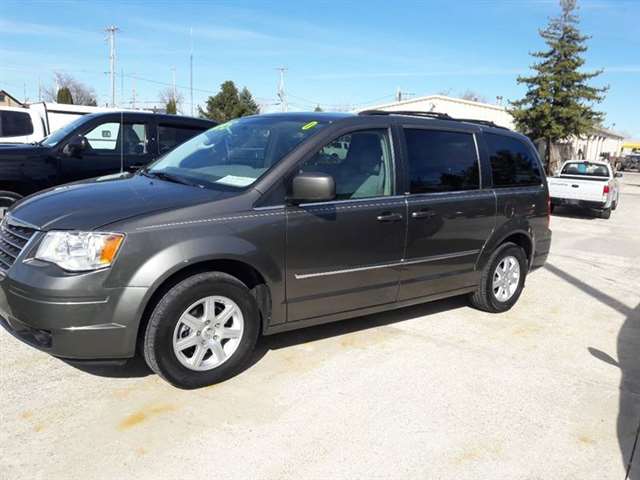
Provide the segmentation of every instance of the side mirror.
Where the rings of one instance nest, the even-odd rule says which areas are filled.
[[[308,172],[298,174],[293,178],[291,188],[291,194],[287,197],[290,202],[296,204],[308,202],[317,202],[334,200],[336,196],[335,182],[332,176],[323,173]]]
[[[78,135],[74,137],[64,146],[62,151],[65,156],[72,157],[80,157],[82,152],[87,149],[88,145],[87,139],[83,135]]]
[[[622,178],[623,176],[624,175],[620,172],[617,172],[613,175],[617,178]]]

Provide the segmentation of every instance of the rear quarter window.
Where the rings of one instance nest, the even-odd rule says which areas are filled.
[[[4,111],[0,111],[0,137],[10,137],[31,135],[34,131],[30,115],[26,112]]]
[[[514,187],[540,185],[542,181],[542,176],[538,162],[530,147],[520,140],[510,136],[485,133],[484,137],[487,144],[492,172],[494,187]]]

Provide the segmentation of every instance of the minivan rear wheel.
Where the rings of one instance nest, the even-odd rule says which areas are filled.
[[[495,250],[482,272],[480,283],[477,290],[470,295],[470,302],[474,307],[487,312],[496,313],[507,311],[516,303],[523,289],[528,265],[526,254],[521,247],[513,243],[508,242],[501,245]]]
[[[220,272],[207,272],[192,276],[175,285],[160,300],[153,311],[146,328],[144,340],[144,354],[146,362],[153,371],[178,388],[191,389],[213,384],[226,379],[239,372],[251,356],[259,333],[259,311],[253,296],[245,285],[234,277]]]

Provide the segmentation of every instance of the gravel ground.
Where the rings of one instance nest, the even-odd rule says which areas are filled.
[[[195,391],[178,391],[151,374],[140,361],[121,368],[79,369],[23,345],[4,332],[0,332],[1,430],[0,479],[173,479],[178,477],[240,479],[332,478],[579,479],[623,479],[640,417],[640,174],[627,173],[624,178],[621,204],[609,220],[595,219],[583,213],[558,209],[551,221],[555,239],[547,266],[533,273],[517,306],[503,315],[484,314],[467,307],[464,299],[458,298],[262,339],[255,363],[241,375],[222,384]],[[640,480],[640,456],[637,452],[632,478]]]

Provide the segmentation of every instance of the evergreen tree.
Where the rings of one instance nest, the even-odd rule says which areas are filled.
[[[61,87],[63,88],[58,89],[57,93],[56,100],[57,103],[66,104],[72,104],[74,103],[70,89],[66,87]]]
[[[321,105],[317,105],[314,109],[314,112],[323,112],[323,109],[319,106]]]
[[[220,92],[214,96],[210,96],[207,100],[205,109],[199,108],[199,113],[201,117],[211,119],[220,122],[225,122],[232,119],[240,117],[259,113],[259,108],[248,89],[246,87],[239,93],[233,81],[225,81],[221,86]]]
[[[165,109],[167,114],[177,114],[177,108],[176,99],[172,98],[167,101]]]
[[[544,140],[546,144],[546,153],[545,164],[548,172],[550,166],[551,143],[590,133],[594,126],[602,122],[604,114],[593,109],[593,104],[602,102],[606,88],[596,88],[588,85],[587,81],[599,75],[603,71],[586,72],[580,71],[585,62],[582,55],[587,49],[585,43],[590,37],[581,35],[578,29],[578,18],[576,14],[576,0],[560,0],[562,12],[559,17],[552,18],[546,28],[539,32],[549,49],[530,54],[541,61],[531,66],[535,74],[526,77],[520,76],[516,81],[527,86],[527,92],[522,99],[512,102],[512,107],[509,111],[514,117],[518,129],[534,140]]]

